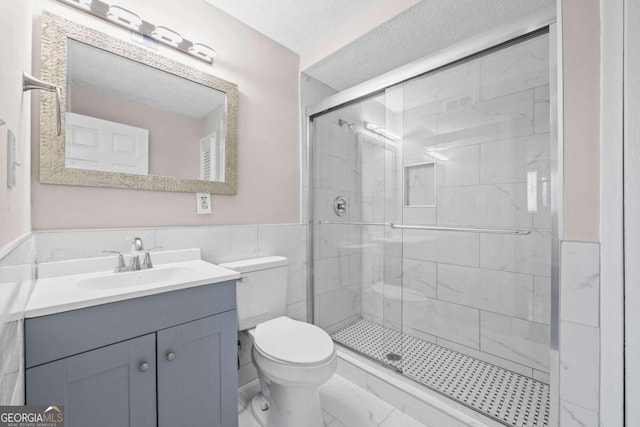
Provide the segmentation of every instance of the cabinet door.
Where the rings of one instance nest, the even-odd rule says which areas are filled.
[[[26,370],[26,402],[30,405],[64,405],[65,425],[69,427],[156,427],[156,381],[155,334],[149,334],[144,336],[94,350],[31,368]]]
[[[158,388],[158,427],[191,427],[196,426],[219,427],[237,427],[237,340],[236,311],[232,310],[157,332]]]

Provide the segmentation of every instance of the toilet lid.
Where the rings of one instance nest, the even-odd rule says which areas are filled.
[[[254,346],[266,356],[290,364],[306,365],[323,363],[334,355],[334,343],[328,334],[320,328],[314,325],[294,320],[283,316],[257,325],[254,334]]]

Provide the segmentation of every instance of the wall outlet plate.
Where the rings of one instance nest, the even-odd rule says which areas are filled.
[[[196,197],[197,211],[198,214],[211,214],[212,210],[211,203],[211,193],[196,193]]]

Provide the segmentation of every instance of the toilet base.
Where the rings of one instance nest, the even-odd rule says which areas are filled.
[[[262,427],[267,427],[267,417],[269,408],[267,400],[264,397],[260,391],[251,399],[250,406],[251,412],[254,417],[258,423]]]
[[[276,384],[271,384],[270,389],[271,400],[268,402],[260,391],[253,397],[250,404],[252,414],[261,427],[324,427],[321,409],[319,393],[317,389],[301,387],[283,387]]]

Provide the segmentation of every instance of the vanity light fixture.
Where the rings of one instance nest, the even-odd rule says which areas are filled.
[[[91,10],[92,2],[92,0],[62,0],[66,3],[76,7],[80,9],[89,10]]]
[[[142,23],[142,19],[136,14],[126,9],[115,5],[109,6],[107,14],[107,18],[125,27],[138,31]]]
[[[397,141],[401,139],[398,135],[384,128],[380,127],[377,123],[373,122],[365,121],[364,124],[364,128],[372,132],[382,136],[388,139],[393,141]]]
[[[424,155],[429,157],[437,161],[445,161],[449,158],[437,151],[441,151],[441,149],[433,148],[425,148],[424,151]]]
[[[153,38],[171,46],[177,47],[183,40],[182,36],[178,33],[166,27],[162,26],[156,26],[152,33]]]
[[[216,51],[213,49],[203,44],[199,43],[194,43],[192,47],[189,48],[189,52],[193,55],[201,58],[209,62],[212,62],[216,55]]]
[[[212,48],[202,43],[197,42],[193,42],[182,37],[179,33],[165,26],[156,26],[155,24],[148,22],[132,11],[117,5],[111,5],[100,0],[57,0],[60,2],[115,24],[119,26],[133,31],[144,36],[157,40],[168,46],[206,62],[212,64],[216,55],[216,51]]]

